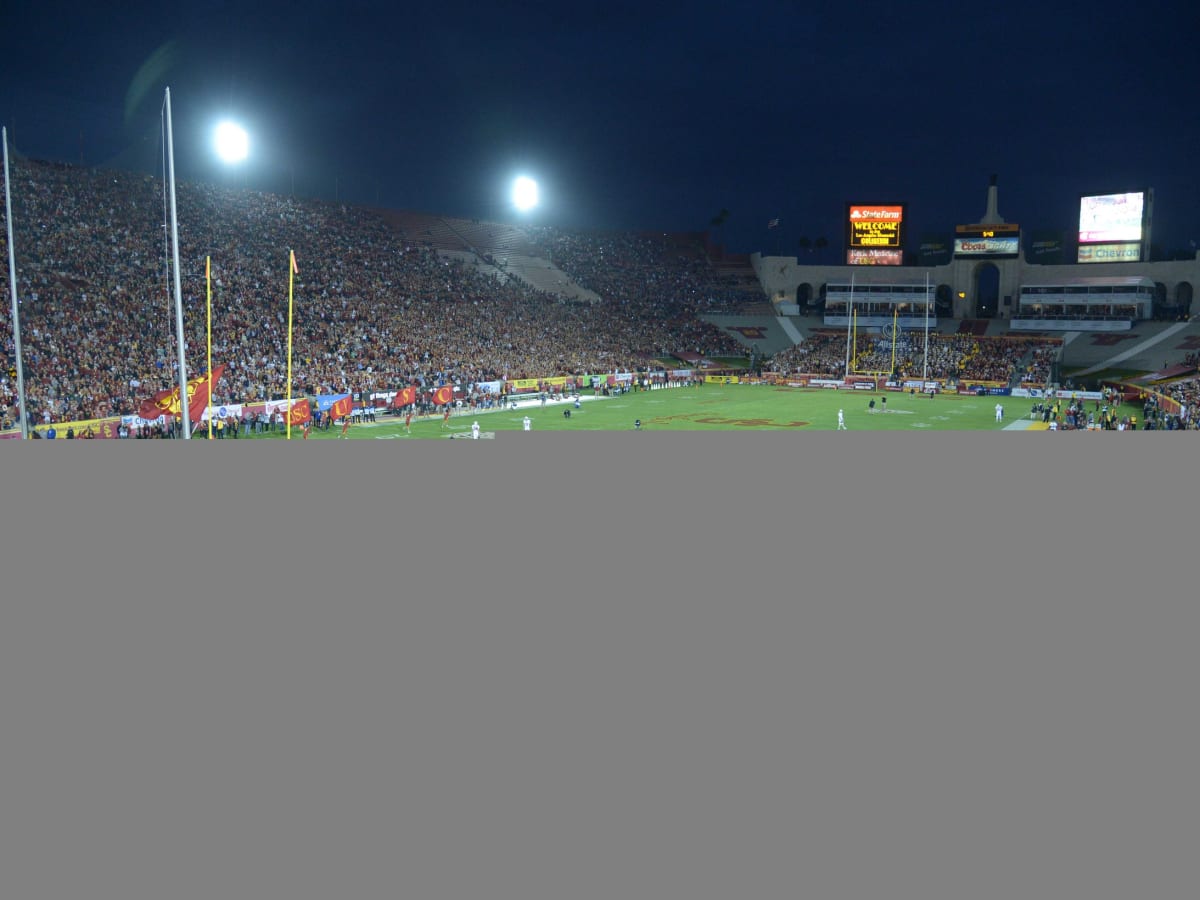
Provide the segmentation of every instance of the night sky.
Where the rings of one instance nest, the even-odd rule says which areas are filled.
[[[846,4],[657,2],[389,3],[17,3],[5,0],[0,61],[0,115],[14,151],[37,158],[160,172],[162,89],[171,87],[178,178],[324,198],[501,221],[524,221],[507,200],[510,179],[523,171],[541,182],[544,204],[526,220],[571,227],[674,231],[705,229],[722,208],[730,213],[718,236],[733,251],[797,254],[798,238],[825,236],[840,248],[845,202],[907,202],[909,249],[927,232],[946,233],[983,216],[989,175],[999,176],[1001,216],[1028,229],[1075,230],[1079,195],[1155,188],[1154,243],[1173,249],[1199,240],[1200,181],[1195,171],[1200,132],[1194,73],[1197,21],[1188,4],[1158,0],[1080,4],[859,2]],[[211,149],[210,129],[227,114],[251,131],[252,158],[236,170],[221,167]]]

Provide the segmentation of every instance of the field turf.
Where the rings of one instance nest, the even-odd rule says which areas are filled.
[[[373,423],[352,424],[345,437],[350,440],[395,440],[471,438],[471,423],[477,420],[484,438],[505,431],[521,432],[525,415],[532,420],[531,433],[554,431],[630,431],[640,418],[643,431],[827,431],[837,429],[837,409],[844,409],[847,431],[990,431],[1013,430],[1015,422],[1029,422],[1033,399],[1007,397],[911,394],[788,388],[762,385],[708,385],[630,393],[609,398],[593,398],[585,391],[580,410],[563,400],[508,409],[455,413],[444,428],[441,415],[413,419],[411,434],[405,434],[403,418],[383,414]],[[336,424],[327,431],[312,430],[311,440],[341,439],[341,426]],[[1004,421],[995,422],[995,403],[1004,406]],[[1120,415],[1136,414],[1141,419],[1141,409],[1130,406],[1121,409]],[[292,427],[292,440],[303,438],[300,428]],[[869,400],[876,400],[876,413],[868,412]],[[278,433],[257,439],[280,439]],[[562,415],[566,408],[573,413],[569,419]],[[881,401],[886,396],[886,413]]]

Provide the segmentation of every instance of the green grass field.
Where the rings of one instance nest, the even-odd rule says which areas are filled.
[[[525,415],[532,420],[531,431],[629,431],[640,418],[643,431],[836,431],[838,409],[844,409],[847,431],[997,431],[1018,429],[1028,422],[1032,399],[942,395],[931,398],[926,395],[785,388],[763,385],[711,385],[631,393],[616,397],[592,399],[586,391],[580,409],[565,401],[500,410],[456,413],[445,428],[441,416],[413,420],[410,434],[405,434],[403,419],[385,415],[375,422],[351,425],[346,439],[447,439],[452,436],[470,438],[472,421],[479,420],[482,436],[490,437],[501,431],[521,431]],[[312,431],[311,440],[341,439],[341,426],[335,424],[329,431]],[[1004,422],[995,422],[995,406],[998,400],[1004,406]],[[1140,408],[1122,408],[1121,415],[1134,414],[1141,418]],[[867,411],[870,399],[876,399],[876,413]],[[302,438],[301,430],[293,427],[292,440]],[[887,412],[882,411],[881,397],[887,396]],[[279,433],[256,439],[281,439]],[[570,420],[563,416],[564,408],[572,411]]]

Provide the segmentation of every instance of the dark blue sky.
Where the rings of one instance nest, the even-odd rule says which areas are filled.
[[[1200,182],[1194,167],[1200,132],[1192,68],[1197,34],[1193,9],[1167,0],[1073,4],[909,2],[808,5],[794,2],[514,3],[194,3],[170,9],[158,3],[5,2],[0,60],[0,114],[14,149],[30,156],[159,171],[162,88],[171,86],[178,177],[287,192],[294,178],[297,194],[519,222],[507,203],[508,181],[521,170],[541,180],[544,202],[534,218],[554,224],[598,228],[696,230],[728,208],[724,237],[732,250],[795,253],[798,237],[824,235],[840,247],[845,202],[908,202],[910,248],[923,231],[948,232],[983,215],[989,174],[999,175],[1001,215],[1029,229],[1074,229],[1079,194],[1156,188],[1154,241],[1170,248],[1200,239]],[[252,132],[253,157],[236,175],[217,166],[208,133],[224,113],[240,119]]]

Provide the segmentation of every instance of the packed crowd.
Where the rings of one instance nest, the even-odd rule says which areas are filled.
[[[212,360],[227,367],[213,400],[228,404],[281,397],[286,389],[288,345],[288,250],[296,252],[292,345],[293,393],[393,390],[402,383],[433,384],[633,370],[674,351],[741,355],[740,344],[695,316],[718,298],[720,282],[692,260],[672,259],[666,243],[620,235],[580,238],[554,232],[555,262],[602,295],[600,304],[568,302],[511,280],[504,284],[403,237],[370,212],[340,205],[195,184],[178,184],[177,194],[187,362],[191,374],[204,371],[206,349],[206,257],[212,265]],[[20,160],[11,166],[23,364],[28,408],[34,422],[88,419],[133,412],[143,398],[178,384],[174,304],[161,180],[147,176]],[[15,423],[17,386],[7,372],[0,373],[0,427]],[[15,355],[10,316],[2,316],[0,335],[10,358]],[[5,310],[11,307],[6,279],[1,294]]]
[[[695,322],[694,314],[737,310],[749,304],[765,302],[766,296],[759,285],[745,285],[737,275],[713,268],[699,243],[683,243],[671,240],[669,236],[610,232],[569,232],[546,225],[529,229],[530,236],[557,268],[571,277],[574,282],[597,293],[611,303],[657,317],[672,318],[685,325]]]
[[[1045,377],[1058,346],[1056,340],[1039,341],[977,338],[959,334],[947,335],[930,333],[927,352],[924,339],[897,341],[895,349],[895,369],[902,378],[922,377],[927,373],[929,378],[942,381],[952,379],[1008,382],[1025,366],[1025,378]],[[854,341],[832,332],[817,332],[800,344],[774,355],[764,368],[780,374],[804,373],[829,377],[841,377],[846,373],[847,352],[850,352],[854,370],[860,372],[892,372],[893,350],[891,342],[874,335],[858,335]]]
[[[1177,414],[1167,414],[1165,410],[1161,410],[1164,421],[1163,427],[1173,430],[1200,430],[1200,377],[1192,377],[1173,382],[1162,389],[1165,394],[1181,406]],[[1196,354],[1188,356],[1188,364],[1197,365]],[[1160,405],[1155,400],[1153,404],[1155,411],[1160,410]],[[1150,421],[1150,411],[1147,409],[1147,421]]]

